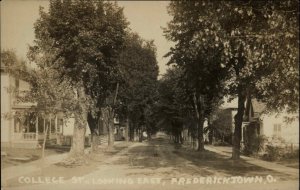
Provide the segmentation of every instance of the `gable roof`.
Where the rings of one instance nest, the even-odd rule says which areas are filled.
[[[238,106],[238,102],[237,100],[239,99],[235,98],[233,100],[229,101],[227,100],[230,98],[226,97],[222,98],[224,99],[224,101],[222,105],[219,107],[222,109],[227,109],[231,108],[232,109],[236,109]]]
[[[259,113],[261,113],[265,111],[266,110],[266,106],[265,104],[261,102],[256,99],[252,99],[251,101],[252,103],[253,111]]]

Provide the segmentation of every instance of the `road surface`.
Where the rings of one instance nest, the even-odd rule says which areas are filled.
[[[57,190],[62,189],[103,189],[107,190],[114,189],[130,190],[163,189],[191,189],[195,190],[210,189],[236,190],[234,189],[273,190],[289,190],[298,189],[299,183],[299,175],[283,173],[273,170],[250,164],[243,160],[238,162],[234,162],[224,155],[209,151],[201,153],[176,146],[168,140],[167,136],[162,133],[158,133],[155,139],[149,142],[137,143],[131,143],[128,147],[121,149],[116,153],[90,162],[90,166],[80,168],[66,168],[55,166],[49,168],[41,174],[35,173],[19,177],[9,183],[9,186],[3,188],[11,190],[18,189],[22,190],[45,189]]]

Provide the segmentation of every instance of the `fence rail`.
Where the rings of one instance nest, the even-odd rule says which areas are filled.
[[[23,135],[23,139],[26,140],[35,140],[36,138],[36,133],[24,133]]]

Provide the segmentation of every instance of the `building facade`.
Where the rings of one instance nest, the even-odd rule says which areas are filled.
[[[74,118],[64,119],[63,114],[49,115],[41,117],[31,110],[37,104],[33,103],[19,103],[16,98],[17,93],[30,90],[30,85],[25,81],[19,79],[7,73],[3,67],[1,67],[1,147],[24,148],[40,148],[45,137],[47,143],[51,143],[64,144],[68,136],[72,136],[74,125]],[[87,137],[90,133],[89,128],[87,125]]]

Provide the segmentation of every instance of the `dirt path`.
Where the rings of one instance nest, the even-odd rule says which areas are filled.
[[[232,161],[222,155],[207,151],[203,153],[196,152],[175,146],[169,142],[166,136],[161,134],[150,142],[136,143],[101,162],[90,172],[75,176],[63,181],[62,184],[50,184],[30,185],[25,187],[11,188],[12,189],[58,189],[103,189],[107,190],[112,189],[128,189],[132,190],[137,189],[156,189],[198,189],[255,189],[268,189],[272,190],[277,189],[285,189],[289,190],[298,189],[298,178],[270,170],[241,161],[237,163]]]

